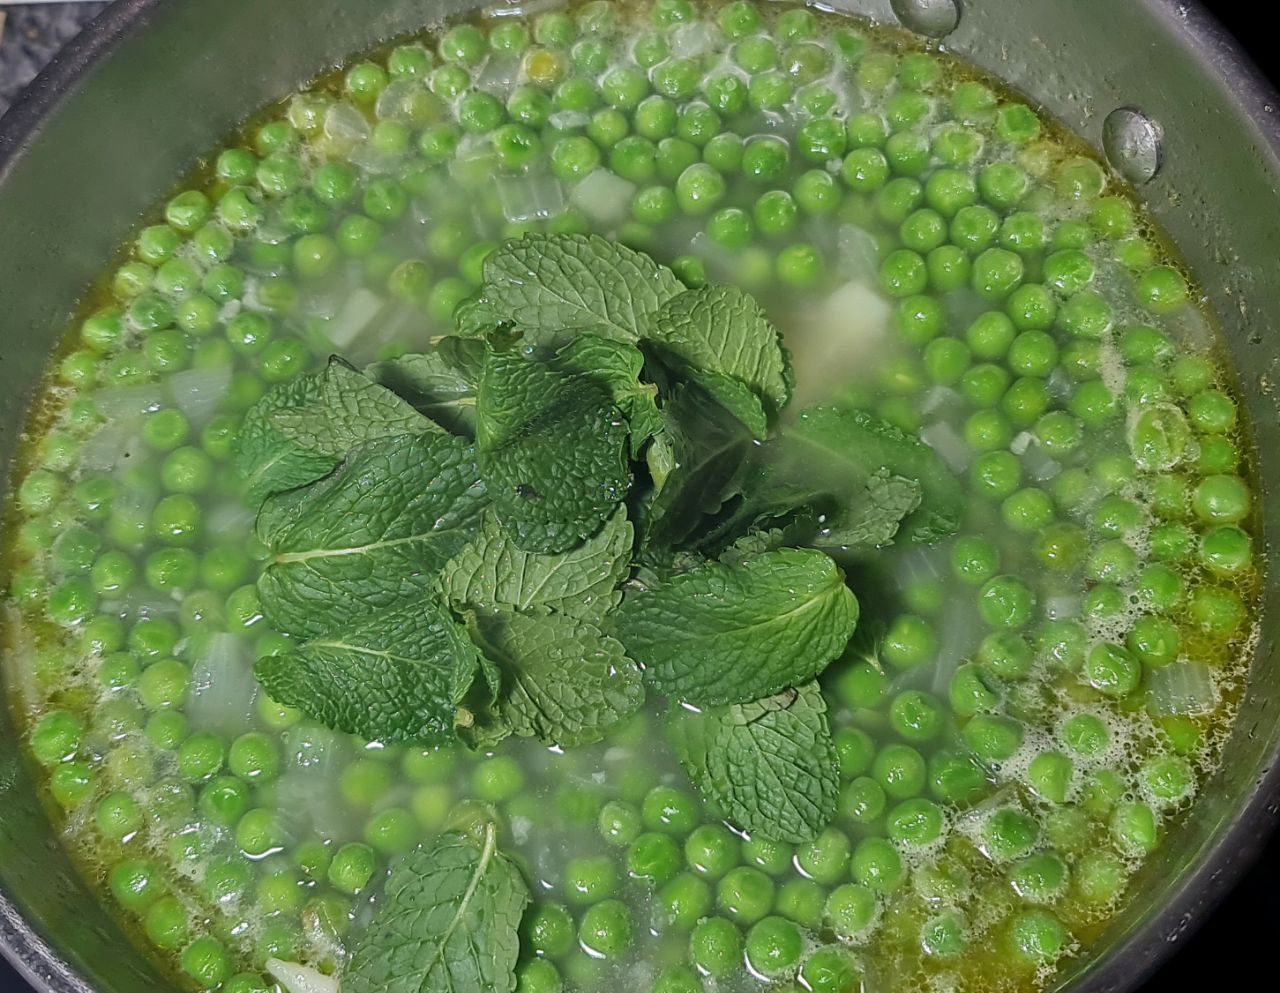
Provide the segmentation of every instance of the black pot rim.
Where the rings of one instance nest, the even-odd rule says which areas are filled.
[[[1175,952],[1179,941],[1198,929],[1259,856],[1280,819],[1280,741],[1264,776],[1193,870],[1187,873],[1160,911],[1146,920],[1112,953],[1089,970],[1073,993],[1119,993],[1135,989]],[[0,185],[40,131],[43,123],[82,79],[123,40],[144,29],[151,13],[168,0],[116,0],[63,48],[0,119]],[[1275,86],[1243,50],[1237,39],[1200,4],[1199,0],[1139,0],[1157,8],[1161,16],[1177,22],[1179,32],[1229,90],[1268,148],[1280,176],[1280,121],[1273,115],[1280,99]],[[0,888],[0,952],[38,993],[93,993],[92,988],[66,963],[52,946],[26,923],[18,909]]]

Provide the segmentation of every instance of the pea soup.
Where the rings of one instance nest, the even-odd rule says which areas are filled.
[[[61,838],[132,936],[190,990],[699,993],[1040,990],[1101,934],[1216,762],[1248,669],[1259,584],[1248,436],[1201,297],[1140,205],[1090,151],[999,83],[910,37],[855,19],[782,3],[596,2],[492,10],[356,59],[251,122],[149,220],[85,303],[34,409],[10,502],[4,616],[6,680]]]

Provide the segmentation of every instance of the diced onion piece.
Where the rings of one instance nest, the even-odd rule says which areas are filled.
[[[515,223],[546,219],[560,214],[566,207],[564,188],[556,177],[527,175],[523,176],[501,176],[496,179],[499,197],[506,220]]]
[[[964,472],[971,463],[971,450],[962,436],[949,424],[944,421],[926,426],[920,433],[920,438],[927,445],[956,473]]]
[[[267,972],[275,979],[290,993],[339,993],[339,981],[334,977],[325,975],[311,967],[297,963],[271,958],[265,964]]]
[[[370,124],[364,114],[351,103],[339,102],[330,106],[326,113],[324,121],[324,133],[330,139],[359,142],[368,138],[371,132]]]
[[[1179,661],[1152,670],[1149,677],[1149,709],[1154,716],[1190,716],[1207,714],[1217,708],[1219,698],[1210,667],[1203,662],[1189,661]]]
[[[191,687],[185,711],[193,727],[231,733],[252,723],[256,698],[259,690],[245,639],[226,632],[201,636],[194,646]]]
[[[607,169],[596,169],[577,184],[570,195],[570,202],[577,207],[589,218],[601,223],[615,223],[624,219],[628,214],[636,188],[635,184],[623,179]]]
[[[188,369],[174,374],[169,378],[169,387],[173,402],[195,426],[204,425],[214,414],[230,389],[232,367],[225,365],[212,367]]]

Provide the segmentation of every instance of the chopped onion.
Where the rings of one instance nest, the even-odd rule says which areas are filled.
[[[1016,435],[1012,440],[1009,446],[1009,450],[1014,454],[1020,456],[1026,453],[1034,440],[1034,435],[1027,431],[1023,431]]]
[[[481,72],[475,83],[475,87],[505,100],[511,93],[520,74],[520,63],[516,59],[491,57]]]
[[[587,126],[591,119],[589,115],[581,111],[562,110],[552,113],[548,118],[549,124],[557,130],[564,131]]]
[[[878,273],[879,253],[876,238],[863,228],[852,225],[842,225],[837,231],[837,247],[838,269],[840,274],[850,279],[870,280]]]
[[[680,25],[671,34],[671,54],[677,57],[693,58],[710,51],[717,41],[718,32],[710,22],[696,20]]]
[[[231,367],[221,365],[216,367],[188,369],[172,375],[169,380],[169,387],[173,402],[193,424],[200,426],[207,422],[214,414],[230,388],[231,378]]]
[[[971,463],[971,450],[968,444],[950,424],[941,421],[930,425],[921,430],[920,437],[953,471],[958,473],[966,470]]]
[[[1045,599],[1044,604],[1045,615],[1052,620],[1071,618],[1079,617],[1082,609],[1082,597],[1078,594],[1063,594],[1049,597]]]
[[[145,447],[140,437],[141,418],[124,418],[116,420],[110,420],[86,441],[81,453],[80,464],[82,469],[105,472],[112,470],[144,451]]]
[[[271,957],[265,964],[267,972],[289,993],[339,993],[339,983],[335,977],[325,975],[308,966]]]
[[[193,726],[230,734],[252,722],[258,689],[245,639],[224,632],[193,639],[187,653],[192,659],[191,691],[185,711]]]
[[[1187,661],[1178,661],[1151,671],[1148,690],[1149,708],[1154,716],[1199,715],[1211,712],[1217,707],[1219,698],[1210,667],[1203,662]]]
[[[506,221],[517,223],[546,219],[557,215],[565,209],[566,202],[563,185],[555,177],[544,175],[529,175],[525,176],[498,176],[495,181]]]
[[[601,168],[592,172],[575,186],[570,195],[570,202],[590,218],[601,223],[611,223],[623,220],[629,212],[636,185],[618,176],[609,170]]]
[[[942,419],[951,414],[957,414],[964,410],[964,400],[956,390],[944,385],[935,385],[926,392],[921,408],[921,412],[932,419]]]
[[[330,106],[325,115],[324,124],[324,133],[328,138],[341,141],[358,142],[366,140],[371,132],[370,124],[364,114],[351,103],[339,102]]]
[[[159,383],[148,383],[132,386],[109,387],[93,391],[92,398],[95,404],[104,417],[111,421],[140,417],[159,410],[166,404],[165,388]]]
[[[367,288],[360,288],[355,290],[347,297],[334,317],[324,325],[326,333],[332,345],[339,349],[345,349],[358,339],[366,329],[370,327],[387,301]]]
[[[230,499],[218,503],[209,510],[206,518],[208,533],[215,535],[241,535],[251,530],[256,516],[256,510],[239,499]]]
[[[338,734],[316,725],[299,724],[285,732],[285,770],[277,782],[276,795],[278,804],[290,829],[300,834],[313,830],[326,839],[345,837],[353,830],[358,830],[359,824],[341,797],[339,783],[341,771],[350,756]]]
[[[1022,464],[1028,476],[1038,482],[1044,482],[1054,478],[1063,470],[1061,464],[1051,457],[1037,442],[1033,442],[1022,454],[1021,459]]]
[[[415,80],[402,78],[394,80],[379,94],[375,106],[375,113],[380,120],[394,120],[412,123],[410,108],[413,95],[421,89],[421,84]]]

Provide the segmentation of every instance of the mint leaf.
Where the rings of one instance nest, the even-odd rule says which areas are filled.
[[[858,486],[865,486],[880,470],[919,483],[923,497],[920,507],[903,522],[902,533],[915,542],[934,542],[955,533],[966,509],[961,483],[941,459],[925,443],[859,410],[824,405],[806,410],[784,431],[785,459],[790,475],[807,475],[826,490],[841,495]]]
[[[602,632],[598,626],[578,618],[544,611],[528,615],[506,610],[493,613],[469,615],[468,626],[474,642],[503,675],[495,709],[505,725],[517,736],[534,737],[547,744],[571,747],[600,740],[609,728],[639,708],[645,698],[639,672],[618,641]]]
[[[342,981],[343,993],[511,993],[515,987],[515,970],[519,949],[518,927],[529,898],[527,886],[514,864],[497,850],[495,825],[485,824],[478,840],[456,832],[443,835],[429,848],[421,847],[401,859],[393,869],[371,922],[356,941]]]
[[[767,414],[776,415],[788,402],[790,390],[778,332],[752,297],[733,286],[711,286],[688,291],[668,301],[645,334],[646,339],[658,345],[664,357],[675,361],[684,372],[762,438],[767,432]]]
[[[673,392],[663,407],[664,430],[651,445],[646,457],[655,486],[640,507],[646,556],[651,556],[656,549],[678,545],[705,524],[703,517],[717,513],[742,485],[752,438],[744,425],[698,388],[681,384]]]
[[[922,487],[917,481],[892,475],[887,468],[877,471],[860,489],[846,493],[843,506],[806,542],[814,547],[852,551],[875,549],[889,544],[898,532],[900,523],[921,505]]]
[[[247,503],[257,504],[267,496],[311,483],[333,471],[340,458],[312,451],[282,434],[271,420],[276,412],[318,403],[322,395],[321,375],[305,375],[289,383],[277,386],[262,397],[246,414],[235,440],[232,468],[242,484]]]
[[[273,555],[258,582],[259,597],[268,622],[278,630],[298,638],[314,638],[361,622],[370,612],[420,600],[434,587],[439,570],[477,533],[486,499],[475,465],[474,452],[465,440],[440,433],[383,439],[355,449],[332,475],[304,489],[270,498],[260,511],[257,534]]]
[[[729,820],[752,836],[759,835],[774,841],[797,844],[812,841],[835,816],[840,787],[838,757],[828,724],[826,704],[815,681],[760,701],[699,711],[680,709],[672,713],[671,738],[678,757],[698,790],[724,810]]]
[[[521,611],[543,606],[567,615],[598,621],[621,601],[616,589],[628,573],[634,533],[624,507],[619,506],[600,532],[569,551],[557,554],[531,553],[518,548],[492,515],[487,515],[480,533],[445,567],[441,575],[442,591],[452,602],[482,611],[506,607]]]
[[[394,393],[370,380],[343,360],[334,356],[321,377],[319,402],[280,409],[269,414],[270,423],[280,434],[309,451],[340,459],[352,447],[377,438],[439,432],[441,427],[420,414]]]
[[[645,359],[642,352],[633,345],[590,334],[580,334],[559,350],[552,361],[554,368],[586,377],[599,384],[628,419],[631,433],[631,455],[637,457],[647,441],[662,430],[664,422],[657,403],[658,387],[641,381]]]
[[[627,423],[602,389],[584,377],[563,375],[514,351],[498,351],[491,348],[479,388],[476,437],[480,471],[503,525],[521,549],[552,554],[566,550],[598,531],[626,494],[631,484],[626,455]]]
[[[635,342],[663,303],[686,290],[674,273],[643,254],[594,235],[528,235],[522,239],[508,242],[487,258],[484,267],[484,285],[479,295],[460,307],[456,319],[460,333],[473,336],[486,333],[503,324],[532,329],[598,328],[601,335],[627,342]]]
[[[629,655],[644,667],[645,681],[667,696],[699,706],[750,702],[812,679],[843,651],[857,622],[858,604],[832,559],[817,550],[779,549],[735,565],[712,562],[624,600],[617,615],[616,630]]]
[[[430,352],[406,355],[369,366],[366,371],[375,381],[400,396],[418,411],[451,433],[467,437],[474,437],[476,395],[485,360],[484,343],[474,339],[447,337],[438,342]]]
[[[297,708],[324,726],[381,742],[419,741],[430,744],[451,741],[458,710],[483,660],[461,626],[439,602],[425,596],[418,601],[389,610],[365,612],[364,619],[327,636],[314,639],[287,653],[259,658],[254,672],[273,700]]]

